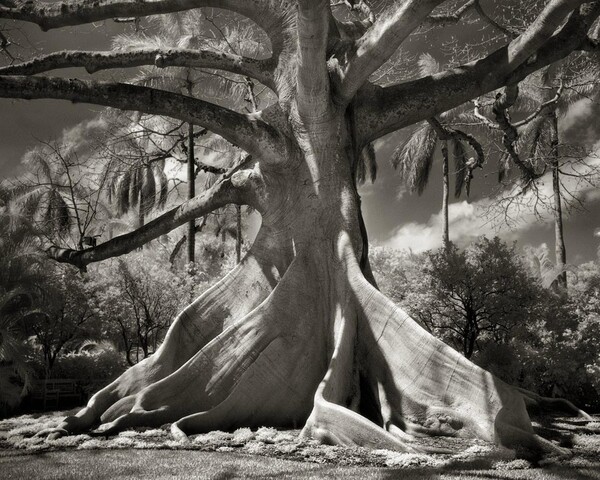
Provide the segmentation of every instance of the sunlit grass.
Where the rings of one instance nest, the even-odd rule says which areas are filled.
[[[452,479],[497,478],[533,479],[576,478],[600,479],[600,422],[584,423],[577,419],[556,419],[544,421],[544,429],[551,432],[556,442],[568,443],[574,455],[569,458],[546,458],[539,462],[518,456],[515,452],[479,441],[451,438],[430,438],[419,441],[417,445],[444,446],[452,450],[451,454],[412,454],[380,450],[321,445],[316,441],[299,438],[299,430],[280,430],[265,427],[254,430],[242,428],[232,432],[215,431],[190,437],[188,442],[173,441],[168,424],[160,428],[141,428],[125,431],[113,437],[93,437],[84,434],[64,437],[54,440],[34,436],[39,430],[57,425],[65,412],[37,416],[27,415],[0,421],[0,471],[10,473],[11,478],[112,478],[120,471],[128,477],[146,477],[161,478],[168,475],[231,478],[260,478],[269,474],[307,478],[339,477],[348,478],[395,478],[392,474],[402,472],[402,478],[448,478]],[[168,470],[175,461],[176,473]]]

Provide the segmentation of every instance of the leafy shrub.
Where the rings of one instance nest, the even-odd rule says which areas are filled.
[[[124,356],[114,346],[110,346],[90,352],[86,351],[77,353],[71,353],[58,357],[52,372],[52,378],[66,378],[78,380],[83,390],[88,396],[107,384],[119,375],[126,369],[127,365]]]

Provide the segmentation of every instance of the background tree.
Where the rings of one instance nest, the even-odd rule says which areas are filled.
[[[102,323],[108,334],[120,343],[128,364],[133,365],[156,351],[177,312],[189,301],[190,296],[195,297],[192,293],[206,288],[208,277],[203,281],[197,277],[193,282],[179,276],[165,265],[167,261],[161,255],[151,251],[144,251],[125,258],[111,261],[101,265],[93,271],[95,286],[94,288]]]
[[[50,249],[52,257],[81,266],[129,252],[155,238],[227,204],[251,205],[263,216],[256,242],[237,268],[178,315],[159,350],[96,394],[81,412],[66,419],[53,434],[86,430],[102,420],[100,431],[107,435],[129,426],[173,423],[172,432],[179,439],[191,432],[243,426],[304,424],[303,434],[324,441],[413,451],[404,433],[472,435],[509,446],[520,445],[550,451],[562,450],[533,433],[521,392],[498,380],[423,330],[372,285],[366,231],[356,190],[356,162],[365,147],[388,133],[436,116],[488,92],[514,83],[581,48],[594,48],[587,35],[600,13],[600,4],[569,0],[553,0],[526,4],[525,29],[516,39],[482,45],[479,60],[430,76],[401,80],[383,87],[368,81],[423,23],[438,23],[442,1],[382,2],[368,17],[352,23],[334,15],[327,0],[304,0],[288,2],[223,0],[218,7],[257,25],[256,38],[266,45],[270,56],[255,58],[217,52],[210,48],[92,52],[57,52],[0,69],[0,96],[23,98],[59,98],[166,116],[201,125],[248,153],[210,188],[132,232],[86,250]],[[60,67],[85,66],[89,71],[147,64],[217,69],[253,78],[270,89],[277,100],[255,113],[245,113],[232,106],[156,88],[107,81],[73,80],[36,74]],[[49,29],[119,17],[149,16],[215,5],[212,1],[175,2],[159,0],[150,3],[126,0],[119,2],[53,4],[8,2],[0,11],[0,18],[32,22]],[[451,6],[452,21],[462,22],[471,9]],[[495,28],[489,17],[479,14],[476,28]],[[447,426],[441,429],[438,417],[449,419]]]
[[[503,191],[498,194],[498,201],[495,205],[505,220],[510,221],[508,211],[522,204],[533,210],[536,216],[541,216],[540,211],[551,210],[554,219],[556,268],[561,270],[557,275],[556,287],[566,291],[567,286],[567,269],[563,222],[564,208],[581,207],[581,199],[563,183],[563,177],[575,178],[580,183],[592,183],[597,180],[598,170],[589,162],[593,157],[584,145],[568,145],[560,137],[559,121],[567,116],[571,108],[577,101],[593,99],[598,93],[597,60],[579,54],[532,74],[519,84],[511,87],[488,102],[488,112],[496,121],[491,121],[481,113],[481,100],[476,100],[476,115],[490,130],[501,134],[504,151],[499,154],[498,180],[503,184]],[[518,172],[517,181],[509,176],[512,167]],[[551,176],[551,189],[545,189],[542,185]],[[517,121],[511,120],[511,115],[523,117]]]
[[[80,343],[88,339],[97,338],[100,329],[97,321],[97,310],[95,300],[83,278],[73,273],[71,267],[54,265],[59,270],[50,276],[51,282],[47,285],[49,300],[44,309],[39,311],[24,324],[24,329],[28,337],[35,336],[35,344],[40,348],[45,370],[45,377],[50,377],[55,362],[59,354],[70,348],[74,348]]]
[[[25,341],[26,337],[23,324],[29,321],[45,297],[44,284],[47,279],[41,266],[43,258],[36,254],[34,238],[31,234],[31,226],[22,220],[5,212],[0,212],[0,387],[0,416],[3,416],[16,407],[28,392],[33,374],[27,363],[27,357],[30,353]]]
[[[40,146],[27,153],[24,162],[28,172],[5,186],[10,202],[15,204],[10,208],[20,210],[20,214],[34,224],[39,235],[43,235],[52,244],[70,244],[81,250],[86,245],[91,245],[92,232],[100,220],[106,220],[108,213],[102,197],[102,191],[106,178],[98,175],[93,166],[94,159],[90,156],[80,156],[76,144],[60,142],[41,142]]]
[[[448,249],[438,251],[430,255],[430,265],[426,270],[430,278],[431,302],[421,307],[416,316],[428,329],[451,344],[467,358],[471,358],[482,342],[507,343],[511,337],[513,329],[529,321],[534,321],[540,292],[532,278],[528,276],[519,260],[515,245],[509,247],[497,237],[491,240],[483,237],[462,252],[454,244]]]

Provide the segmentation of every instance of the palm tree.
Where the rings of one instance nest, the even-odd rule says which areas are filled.
[[[73,199],[76,194],[73,190],[77,190],[77,194],[82,193],[79,188],[70,189],[65,178],[67,170],[52,155],[40,148],[37,148],[27,154],[24,159],[28,172],[25,176],[19,179],[12,185],[8,189],[10,201],[16,203],[23,216],[41,226],[47,231],[51,231],[60,236],[69,233],[73,223],[73,217],[76,210]]]
[[[408,138],[397,147],[392,156],[392,165],[399,170],[401,181],[407,185],[412,193],[422,194],[428,183],[437,146],[441,146],[442,162],[443,190],[442,195],[442,243],[446,248],[450,244],[448,211],[449,201],[449,143],[451,146],[455,169],[455,185],[454,194],[455,198],[460,198],[464,188],[469,196],[473,168],[480,166],[483,160],[483,154],[481,148],[471,135],[447,127],[452,121],[468,115],[459,109],[454,109],[442,114],[439,119],[435,118],[420,123]],[[433,75],[441,70],[439,63],[429,54],[423,54],[419,60],[419,65],[422,76]],[[476,151],[478,158],[477,162],[472,158],[467,159],[467,150],[464,142],[469,143]]]
[[[31,371],[26,362],[28,350],[24,335],[24,322],[38,313],[36,307],[44,297],[44,289],[45,277],[43,273],[42,258],[35,251],[35,240],[32,227],[20,217],[0,212],[0,410],[7,411],[18,405],[30,388]]]
[[[223,27],[217,24],[214,18],[208,18],[198,10],[155,17],[148,19],[161,35],[149,36],[144,34],[124,35],[118,36],[113,46],[119,49],[144,48],[158,48],[165,49],[170,47],[189,48],[200,45],[206,45],[207,40],[202,30],[207,26],[216,32],[215,37],[207,41],[214,50],[254,57],[264,54],[261,44],[253,38],[251,29],[241,24]],[[161,88],[181,92],[191,96],[200,96],[206,99],[227,97],[234,103],[244,100],[252,106],[252,110],[257,110],[257,97],[254,93],[252,81],[233,75],[214,74],[210,71],[188,68],[169,67],[169,68],[145,67],[140,70],[137,83],[156,87],[159,83]],[[186,124],[187,141],[181,145],[186,156],[187,170],[187,199],[193,198],[196,193],[196,179],[200,171],[208,173],[220,173],[204,166],[197,159],[195,141],[197,137],[206,133],[204,129],[194,132],[194,124]],[[187,224],[186,245],[188,263],[193,263],[195,259],[195,235],[199,229],[194,220]],[[219,149],[229,154],[238,150],[219,137],[209,136],[207,149],[213,149],[215,142],[219,144]],[[241,210],[237,209],[237,220],[236,248],[239,262],[241,251]],[[167,149],[174,153],[172,143]]]
[[[136,228],[144,225],[146,216],[155,208],[160,208],[164,206],[167,200],[168,191],[167,186],[168,181],[164,171],[165,164],[164,160],[158,161],[152,161],[143,148],[135,145],[133,147],[139,155],[134,162],[123,162],[121,156],[125,155],[124,150],[118,153],[119,157],[111,160],[106,165],[108,201],[116,205],[118,215],[122,216],[131,211],[136,211]]]
[[[516,107],[531,114],[523,120],[514,124],[520,128],[517,149],[535,174],[536,179],[541,177],[550,169],[552,176],[552,209],[554,221],[555,243],[555,265],[559,272],[556,276],[558,289],[567,290],[567,267],[563,217],[564,196],[561,177],[564,173],[562,169],[565,162],[560,160],[566,156],[562,151],[559,129],[559,120],[564,119],[573,104],[584,97],[590,98],[599,92],[594,80],[596,73],[590,70],[590,65],[577,57],[552,68],[547,68],[530,76],[519,88],[520,103]],[[500,161],[499,181],[503,180],[509,167],[508,156]],[[577,175],[584,175],[574,172]]]
[[[65,240],[73,233],[75,234],[74,244],[81,250],[100,214],[107,214],[106,206],[102,203],[100,193],[102,179],[96,178],[88,158],[82,159],[72,146],[62,142],[52,143],[42,142],[41,146],[27,153],[23,159],[29,171],[10,185],[5,186],[6,201],[11,204],[13,209],[19,209],[20,215],[36,225],[39,232],[43,232],[52,243],[58,238]]]

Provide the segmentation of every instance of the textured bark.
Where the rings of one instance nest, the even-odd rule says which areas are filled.
[[[196,179],[195,168],[194,130],[194,125],[190,123],[188,127],[187,165],[188,198],[189,201],[195,197],[195,183]],[[196,238],[195,236],[196,232],[195,219],[193,219],[188,222],[187,231],[187,260],[189,264],[195,261],[195,244]]]
[[[555,258],[557,267],[564,270],[557,276],[559,287],[566,291],[567,285],[567,275],[565,270],[566,264],[566,249],[564,237],[562,206],[562,202],[560,186],[559,142],[558,121],[556,111],[553,111],[550,116],[551,128],[550,136],[552,179],[553,191],[555,242]]]
[[[32,75],[57,69],[77,67],[84,67],[88,73],[93,73],[103,70],[124,67],[129,68],[146,65],[154,65],[160,68],[171,67],[185,67],[214,68],[252,77],[269,86],[273,85],[272,74],[272,66],[270,60],[258,60],[228,53],[178,48],[169,49],[140,49],[136,50],[99,52],[89,51],[66,51],[56,52],[19,64],[0,68],[0,75]]]
[[[448,174],[449,167],[448,140],[442,140],[442,146],[441,146],[443,161],[442,169],[443,177],[442,206],[443,225],[442,240],[442,244],[447,249],[450,243],[449,236],[449,220],[448,216],[449,198],[449,172]]]

